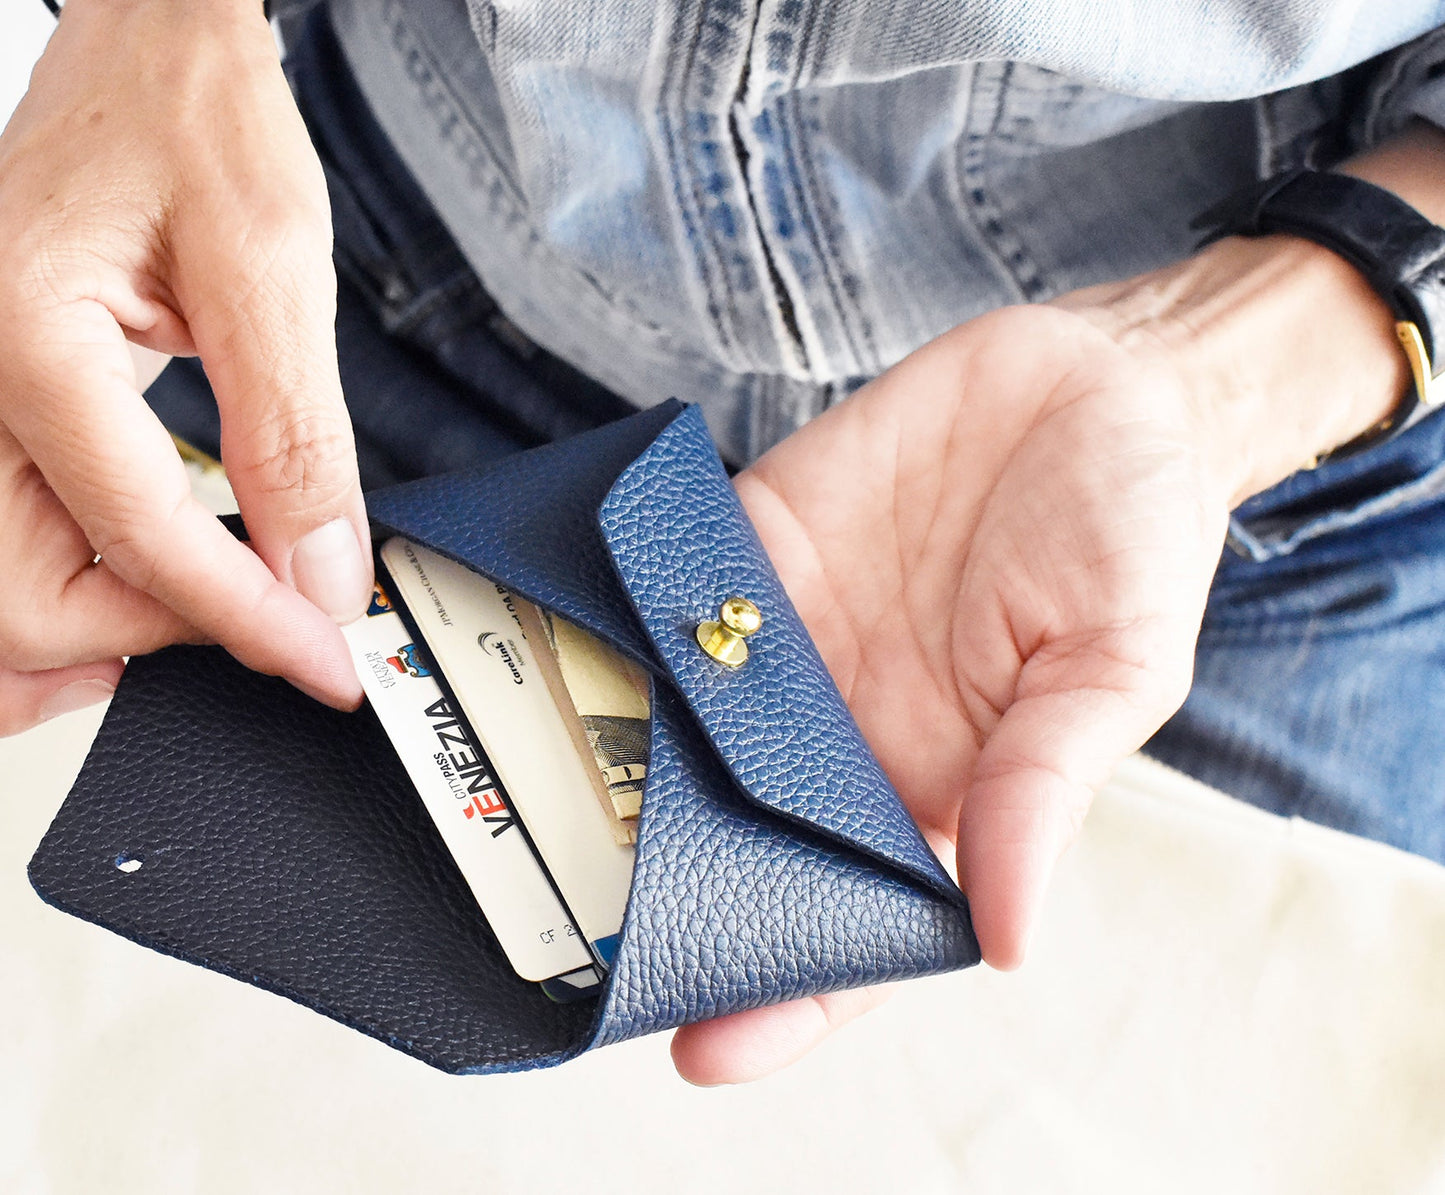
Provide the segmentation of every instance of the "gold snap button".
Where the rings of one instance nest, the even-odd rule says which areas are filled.
[[[696,641],[710,657],[730,668],[740,667],[748,658],[749,652],[745,639],[760,630],[763,620],[758,607],[746,598],[733,596],[722,603],[718,620],[707,620],[700,623],[696,630]]]

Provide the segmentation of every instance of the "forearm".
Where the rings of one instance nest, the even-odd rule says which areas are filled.
[[[1227,237],[1183,262],[1140,277],[1063,296],[1058,304],[1081,312],[1125,346],[1147,354],[1162,354],[1186,379],[1203,428],[1209,429],[1221,476],[1227,477],[1235,504],[1376,425],[1396,407],[1413,381],[1394,329],[1395,316],[1358,271],[1333,252],[1298,237],[1277,235],[1257,238]],[[1437,223],[1445,223],[1445,134],[1422,124],[1340,168],[1390,190]]]

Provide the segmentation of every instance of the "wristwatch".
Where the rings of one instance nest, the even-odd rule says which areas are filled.
[[[1283,232],[1308,239],[1333,251],[1358,269],[1396,315],[1396,333],[1411,368],[1413,386],[1387,418],[1320,459],[1334,461],[1387,441],[1445,403],[1445,281],[1445,231],[1390,191],[1350,175],[1296,168],[1258,183],[1199,215],[1190,227],[1207,230],[1200,247],[1229,235],[1260,236]]]

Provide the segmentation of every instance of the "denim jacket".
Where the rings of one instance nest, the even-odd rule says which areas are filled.
[[[989,309],[1147,270],[1191,252],[1190,218],[1251,179],[1298,163],[1326,164],[1386,136],[1416,114],[1445,124],[1445,2],[1432,0],[642,0],[332,0],[333,18],[348,58],[379,119],[502,309],[533,339],[639,404],[674,395],[702,403],[725,455],[746,462],[841,396],[941,331]]]

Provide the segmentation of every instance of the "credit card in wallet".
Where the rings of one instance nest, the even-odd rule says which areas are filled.
[[[591,965],[591,956],[516,823],[484,753],[431,674],[424,653],[419,653],[408,629],[379,584],[366,615],[343,628],[364,691],[416,789],[512,967],[523,979],[549,981]]]
[[[399,537],[383,543],[379,557],[479,739],[577,927],[605,965],[612,960],[631,882],[635,848],[615,841],[587,768],[596,764],[582,758],[533,657],[534,645],[527,641],[510,592],[459,564]]]

